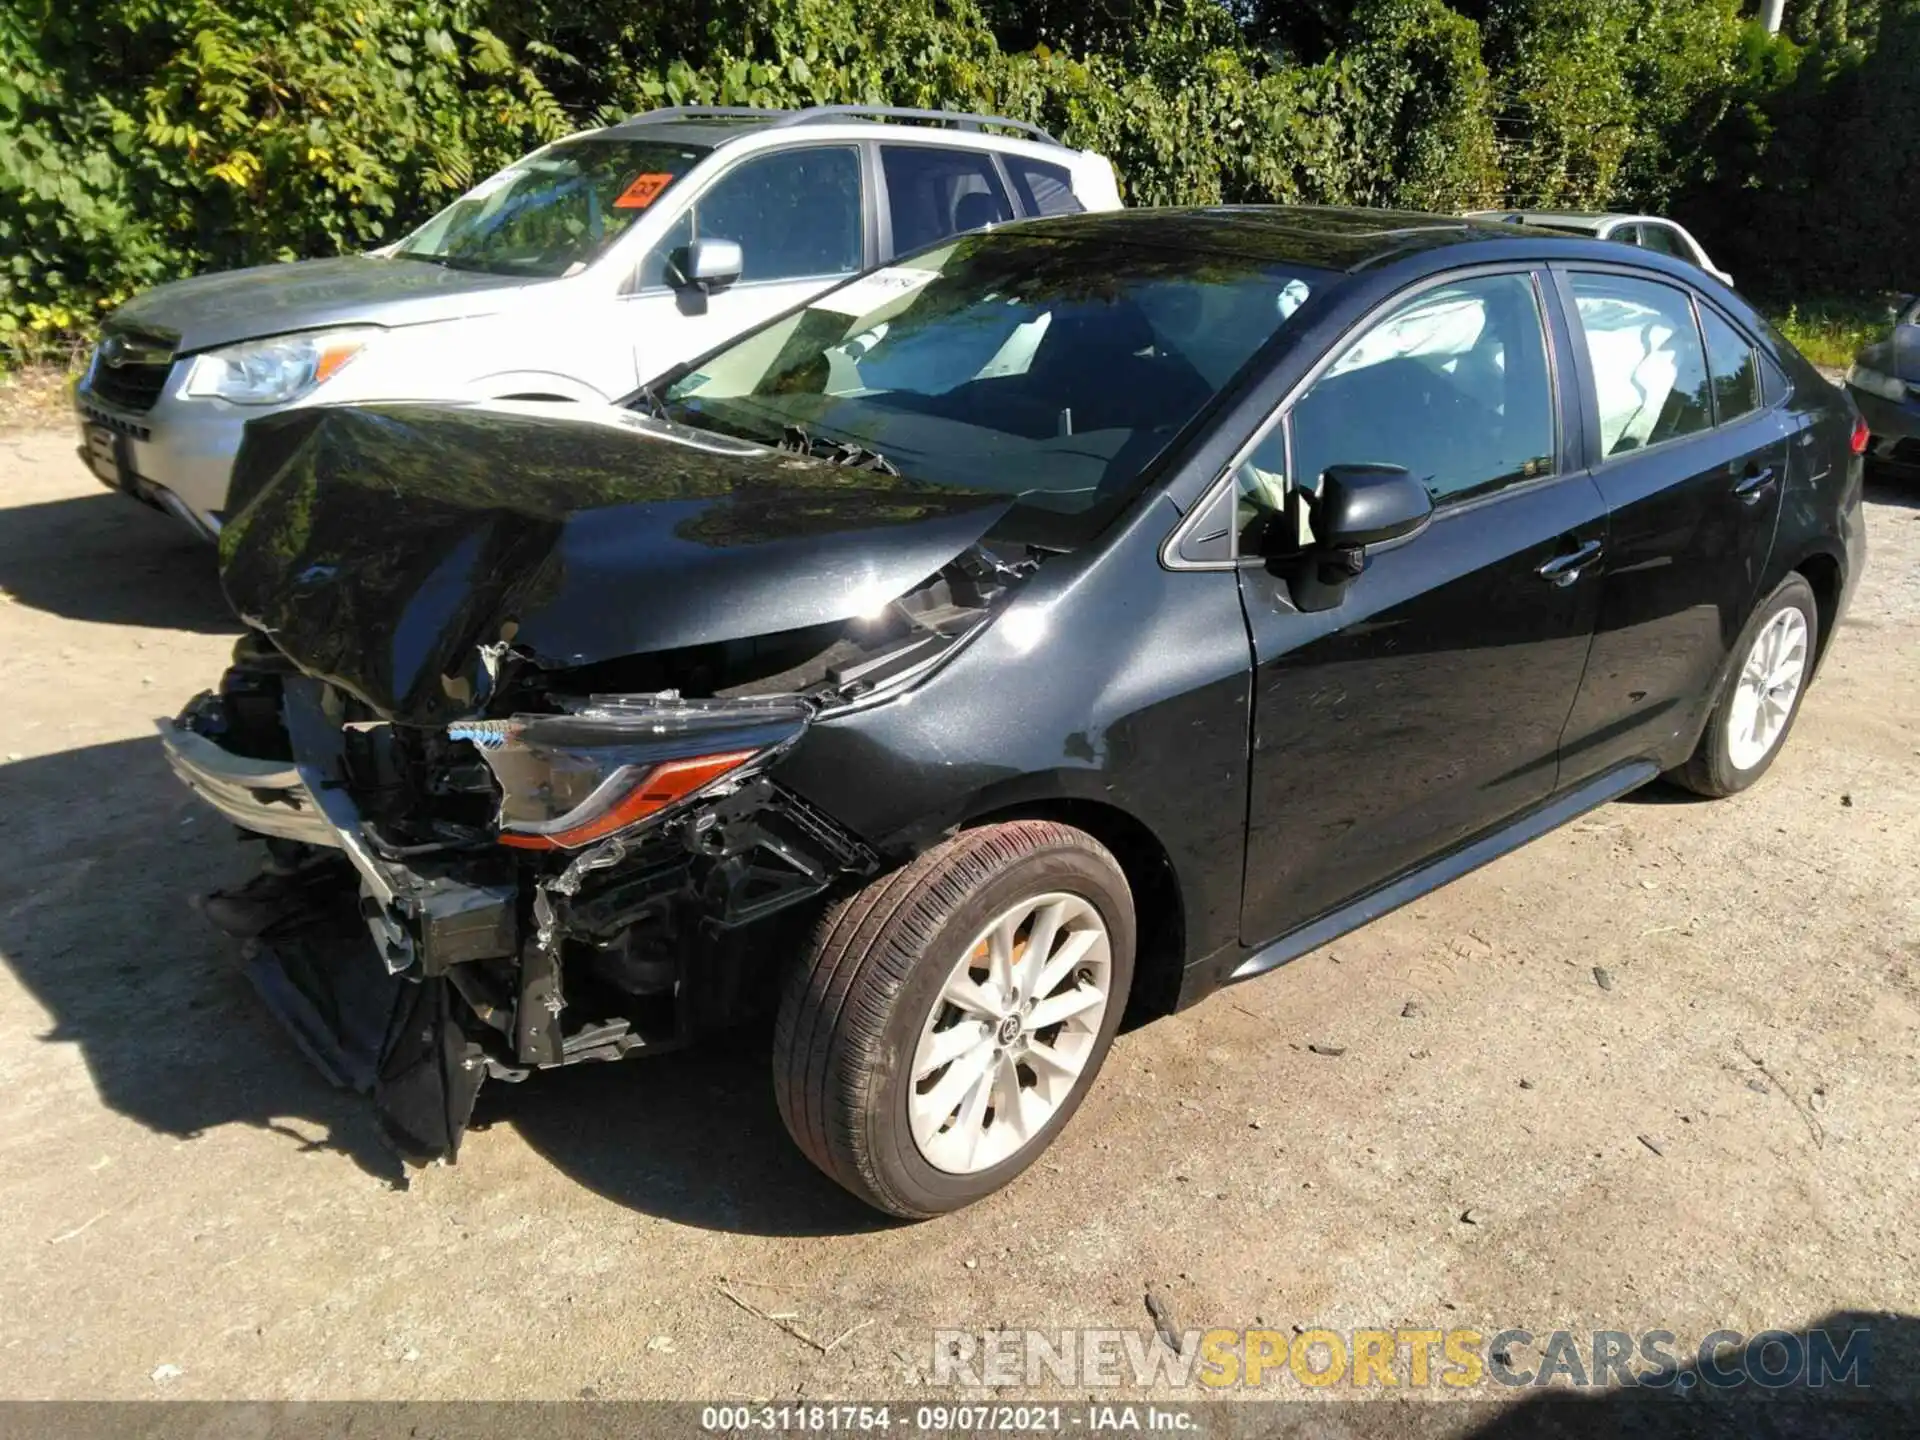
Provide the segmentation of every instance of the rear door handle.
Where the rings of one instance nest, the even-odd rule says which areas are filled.
[[[1584,568],[1601,554],[1604,545],[1599,539],[1586,541],[1571,552],[1555,556],[1537,567],[1536,574],[1560,587],[1568,586],[1575,582]]]
[[[1734,494],[1748,503],[1754,503],[1776,480],[1776,469],[1771,466],[1761,468],[1750,468],[1744,477],[1737,482],[1734,488]]]

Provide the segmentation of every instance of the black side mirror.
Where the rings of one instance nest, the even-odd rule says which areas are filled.
[[[1288,566],[1290,586],[1299,609],[1313,612],[1338,605],[1346,590],[1366,568],[1368,548],[1416,534],[1430,522],[1434,506],[1427,486],[1402,467],[1376,464],[1331,465],[1322,473],[1319,493],[1311,512],[1314,543]]]

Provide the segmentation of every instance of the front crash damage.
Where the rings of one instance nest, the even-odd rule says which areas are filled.
[[[863,841],[780,785],[779,763],[820,715],[887,701],[955,652],[1027,569],[973,546],[905,596],[843,623],[681,651],[628,657],[556,673],[507,645],[485,656],[492,712],[434,724],[394,720],[338,684],[310,675],[262,636],[243,638],[219,692],[200,696],[160,732],[178,776],[266,850],[262,873],[240,889],[207,898],[207,916],[243,943],[251,979],[303,1049],[332,1082],[370,1095],[389,1140],[410,1160],[454,1155],[485,1079],[521,1080],[534,1070],[669,1049],[769,1010],[820,898],[882,864]],[[703,690],[603,691],[603,683],[674,679]]]

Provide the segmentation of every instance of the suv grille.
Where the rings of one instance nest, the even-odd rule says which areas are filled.
[[[109,332],[97,349],[84,389],[104,403],[129,412],[144,413],[157,401],[173,365],[172,343],[160,337],[130,332]]]

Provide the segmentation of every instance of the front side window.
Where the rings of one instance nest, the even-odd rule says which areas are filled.
[[[1130,244],[1101,235],[1061,237],[1004,231],[957,237],[940,248],[865,275],[723,348],[662,396],[669,419],[770,444],[852,448],[883,459],[908,482],[1013,497],[1008,533],[1032,543],[1071,547],[1089,538],[1137,491],[1155,458],[1285,325],[1327,273],[1286,262],[1201,249]]]
[[[550,146],[491,176],[431,219],[396,248],[395,256],[462,269],[556,278],[577,272],[602,254],[709,152],[704,147],[598,137],[581,137]]]
[[[1583,273],[1572,276],[1571,284],[1594,377],[1603,457],[1611,457],[1708,429],[1711,423],[1706,363],[1689,296],[1671,285],[1624,276]]]
[[[1705,339],[1708,364],[1712,379],[1716,421],[1722,424],[1760,408],[1759,375],[1754,348],[1748,338],[1710,307],[1702,305],[1700,311]]]
[[[1012,210],[990,157],[981,153],[926,146],[887,146],[881,146],[882,167],[887,187],[893,249],[897,255],[917,250],[957,233],[981,229],[1013,218]]]
[[[742,161],[704,192],[642,262],[639,284],[650,286],[666,282],[672,253],[697,238],[730,239],[742,246],[742,282],[832,277],[856,272],[863,263],[862,193],[858,152],[850,146],[778,150]]]
[[[1397,308],[1346,349],[1291,409],[1292,466],[1288,472],[1298,486],[1314,491],[1324,470],[1335,464],[1385,463],[1403,467],[1424,482],[1437,502],[1468,498],[1553,472],[1556,446],[1555,408],[1541,312],[1532,278],[1525,274],[1505,274],[1458,281],[1426,290]]]

